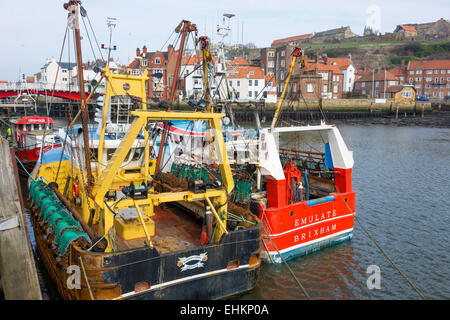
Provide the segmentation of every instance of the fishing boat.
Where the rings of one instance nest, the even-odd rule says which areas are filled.
[[[322,122],[318,125],[276,127],[277,121],[293,68],[298,58],[303,66],[301,49],[295,47],[289,73],[270,128],[262,128],[257,120],[257,129],[251,129],[235,131],[231,130],[226,133],[226,147],[235,183],[237,187],[232,195],[232,204],[248,209],[262,220],[264,233],[262,241],[263,247],[262,256],[269,262],[280,263],[350,239],[352,238],[355,212],[355,192],[352,188],[352,180],[353,154],[347,147],[337,127]],[[173,161],[170,170],[173,175],[183,179],[198,175],[200,168],[197,163],[198,159],[208,159],[208,152],[204,152],[201,140],[206,128],[190,128],[180,125],[171,130],[171,157]]]
[[[82,127],[75,128],[71,124],[66,128],[63,146],[44,153],[33,171],[29,183],[30,200],[32,204],[30,217],[32,222],[38,250],[63,299],[219,299],[251,290],[256,284],[260,266],[261,221],[253,214],[231,224],[227,216],[228,197],[234,187],[231,171],[226,152],[220,120],[225,116],[221,113],[156,111],[147,109],[146,83],[149,79],[148,72],[140,75],[112,74],[107,65],[101,72],[107,83],[101,122],[98,127],[88,126],[85,95],[80,85]],[[178,120],[207,122],[212,134],[208,141],[213,141],[214,165],[219,169],[220,177],[209,176],[201,185],[195,183],[169,190],[159,177],[162,173],[157,168],[161,159],[152,157],[156,139],[154,129],[160,122],[167,123]],[[125,133],[110,139],[106,121],[112,97],[132,97],[139,107],[130,113],[132,120]],[[79,11],[87,13],[77,0],[73,0],[63,6],[69,11],[69,25],[73,30],[76,43],[79,83],[84,84],[79,29]],[[201,220],[186,211],[170,205],[179,202],[193,203],[203,208]],[[194,30],[196,26],[185,20],[181,24],[184,39],[188,30]],[[177,81],[174,81],[171,94],[175,95]]]
[[[52,118],[40,116],[29,116],[16,119],[11,119],[9,124],[14,128],[13,141],[12,141],[15,146],[15,153],[17,157],[27,170],[31,171],[40,155],[41,151],[45,152],[54,148],[61,146],[59,139],[55,135],[53,126],[54,122]]]

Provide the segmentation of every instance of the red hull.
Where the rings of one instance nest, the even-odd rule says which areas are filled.
[[[316,204],[316,200],[304,201],[278,208],[269,208],[264,211],[263,216],[263,225],[268,234],[263,236],[263,245],[274,262],[281,262],[279,255],[280,252],[286,260],[318,249],[324,246],[351,238],[354,222],[355,192],[349,192],[342,195],[342,199],[338,194],[332,194],[328,197],[329,201]]]

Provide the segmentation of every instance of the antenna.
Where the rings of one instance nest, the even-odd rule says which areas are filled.
[[[106,20],[107,24],[107,25],[110,30],[109,47],[105,48],[104,44],[101,45],[102,50],[103,49],[107,49],[108,51],[108,58],[106,64],[109,65],[110,57],[111,50],[116,50],[117,48],[116,44],[112,47],[111,48],[112,31],[115,28],[117,19],[115,18],[109,17],[108,16]]]

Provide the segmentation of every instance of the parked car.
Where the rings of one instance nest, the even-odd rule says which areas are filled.
[[[429,101],[429,98],[427,96],[423,95],[422,96],[418,96],[416,97],[416,101]]]

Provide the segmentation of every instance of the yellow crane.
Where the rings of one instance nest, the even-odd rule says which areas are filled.
[[[300,57],[301,68],[305,66],[304,60],[304,56],[302,51],[299,47],[295,47],[295,48],[292,54],[293,57],[291,63],[288,75],[286,79],[280,99],[277,106],[273,120],[270,128],[274,128],[278,119],[278,117],[280,113],[282,104],[289,84],[290,78],[292,74],[295,63],[298,57]]]

